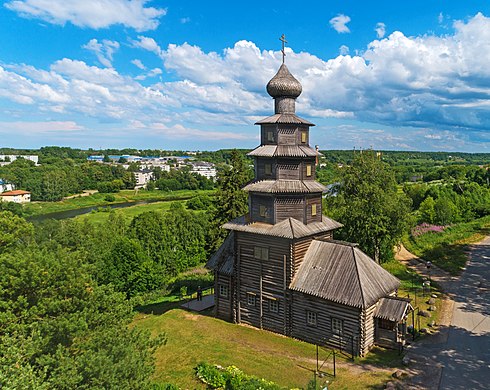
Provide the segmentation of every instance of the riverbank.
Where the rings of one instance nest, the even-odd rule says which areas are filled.
[[[104,207],[126,207],[131,206],[131,203],[138,204],[138,202],[145,203],[179,200],[186,200],[198,195],[207,195],[214,196],[215,190],[185,190],[164,192],[157,190],[151,191],[141,190],[137,191],[133,190],[123,190],[118,193],[110,194],[114,196],[114,201],[109,201],[106,199],[108,194],[95,193],[89,196],[82,196],[64,200],[57,202],[34,202],[24,205],[25,216],[31,219],[37,219],[35,217],[76,210],[81,209],[87,209],[86,212],[90,212],[91,208]],[[71,215],[67,213],[66,219],[83,213]]]

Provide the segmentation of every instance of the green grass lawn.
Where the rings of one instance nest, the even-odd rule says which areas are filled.
[[[196,380],[194,370],[198,363],[203,362],[225,366],[235,365],[246,373],[273,381],[287,388],[306,388],[307,383],[312,379],[316,364],[316,349],[313,345],[268,332],[245,326],[237,325],[216,319],[211,316],[188,312],[177,307],[177,303],[167,301],[162,303],[168,311],[160,310],[157,304],[151,305],[157,314],[140,313],[135,317],[134,325],[151,331],[155,335],[165,331],[168,338],[168,343],[156,352],[156,370],[154,378],[157,383],[173,383],[184,389],[203,389],[206,387]],[[338,389],[382,389],[384,384],[390,377],[392,370],[382,369],[374,370],[372,366],[349,363],[339,357],[336,378],[326,377],[320,381],[330,380],[329,388]],[[321,352],[320,358],[326,357],[326,352]],[[326,365],[331,369],[331,361]]]
[[[453,275],[457,275],[461,273],[468,259],[467,253],[469,244],[477,242],[490,233],[490,215],[471,222],[456,224],[447,228],[441,233],[430,232],[417,237],[408,237],[404,239],[404,244],[409,251],[422,258],[430,261]]]
[[[111,202],[105,201],[106,194],[96,193],[90,196],[78,197],[57,202],[32,202],[25,205],[25,211],[28,216],[34,216],[87,207],[98,206],[106,206],[110,204],[148,200],[166,201],[179,200],[185,200],[201,194],[213,195],[215,190],[185,190],[164,192],[159,190],[149,191],[141,190],[137,191],[131,190],[123,190],[118,193],[113,194],[116,200]]]
[[[169,210],[173,202],[185,203],[185,201],[164,201],[148,204],[137,205],[133,206],[119,209],[116,209],[116,212],[121,214],[125,219],[128,223],[136,216],[144,212],[153,211],[159,211],[163,212]],[[109,216],[109,209],[102,208],[101,210],[93,211],[93,212],[76,217],[78,219],[82,219],[87,220],[94,223],[101,223],[106,221]]]
[[[431,328],[427,325],[433,321],[438,322],[441,310],[443,305],[442,298],[439,288],[433,284],[430,288],[430,291],[424,291],[422,287],[423,279],[420,275],[412,271],[404,264],[395,260],[393,260],[382,264],[383,268],[390,272],[401,281],[401,285],[398,291],[398,296],[403,298],[408,297],[412,299],[411,303],[414,308],[418,307],[421,310],[427,310],[430,305],[427,302],[430,297],[430,295],[436,293],[438,297],[435,304],[437,310],[430,313],[431,317],[425,317],[415,318],[416,324],[415,323],[417,330],[420,322],[420,328]],[[414,325],[412,321],[412,316],[409,315],[407,325]]]

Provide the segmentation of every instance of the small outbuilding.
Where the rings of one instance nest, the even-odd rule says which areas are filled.
[[[14,191],[10,191],[4,192],[0,194],[0,198],[1,200],[6,202],[23,203],[27,203],[31,201],[31,194],[29,191],[19,190],[12,190]]]

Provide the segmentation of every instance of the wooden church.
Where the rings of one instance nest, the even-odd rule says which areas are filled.
[[[309,131],[312,123],[295,115],[295,103],[302,90],[300,82],[295,79],[283,62],[277,73],[267,84],[267,91],[274,100],[275,114],[257,122],[261,130],[261,145],[248,154],[254,158],[255,179],[243,189],[249,193],[249,213],[223,225],[230,233],[221,247],[209,260],[208,265],[215,272],[215,315],[219,318],[268,330],[313,343],[341,349],[355,355],[364,355],[377,340],[382,344],[399,343],[403,338],[402,325],[411,306],[406,300],[395,298],[400,281],[386,271],[353,244],[334,240],[332,234],[341,224],[323,215],[322,202],[323,185],[315,181],[315,172],[317,153],[309,144]]]

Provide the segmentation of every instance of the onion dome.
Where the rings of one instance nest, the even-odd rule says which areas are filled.
[[[274,98],[285,97],[296,98],[300,95],[302,91],[302,87],[300,83],[289,71],[286,65],[282,64],[275,76],[268,82],[267,86],[267,90],[268,94]]]

